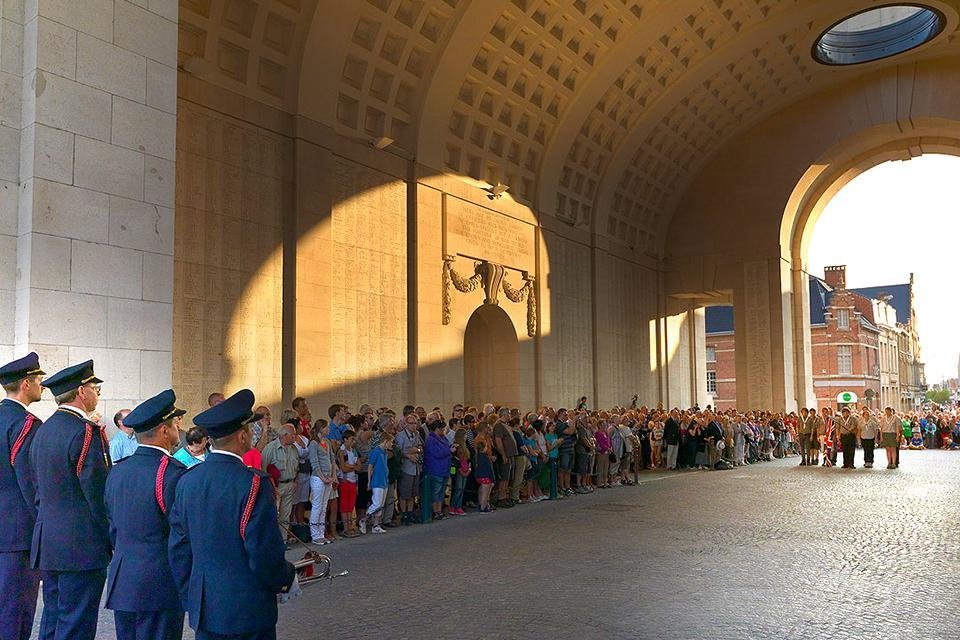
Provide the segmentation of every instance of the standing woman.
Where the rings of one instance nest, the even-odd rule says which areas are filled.
[[[641,424],[638,434],[641,446],[641,469],[644,470],[651,467],[652,459],[652,451],[651,436],[652,432],[651,423],[654,414],[650,413]]]
[[[357,471],[358,482],[356,503],[355,504],[358,521],[365,514],[370,503],[371,492],[368,475],[369,457],[373,448],[373,427],[375,419],[371,413],[360,416],[352,416],[348,422],[356,431],[355,449],[361,466]],[[354,417],[361,418],[355,421]]]
[[[328,431],[328,422],[323,419],[317,419],[311,430],[311,438],[308,448],[308,456],[311,462],[312,471],[309,481],[311,492],[311,500],[310,521],[311,537],[314,544],[322,545],[330,542],[324,531],[327,507],[330,497],[331,491],[336,479],[331,447],[327,439]]]
[[[600,420],[594,431],[594,436],[596,443],[596,484],[598,488],[609,488],[609,473],[610,461],[609,456],[612,449],[609,435],[607,430],[608,426],[607,421],[607,414],[602,411]],[[591,419],[591,425],[594,426],[594,419]]]
[[[876,439],[878,434],[880,425],[878,420],[868,408],[865,406],[862,410],[861,425],[861,444],[864,454],[864,468],[873,468],[875,446],[877,443]]]
[[[885,449],[887,461],[887,469],[892,469],[896,468],[900,434],[902,429],[902,422],[899,417],[895,415],[892,407],[885,407],[884,415],[880,421],[880,445]]]
[[[706,427],[702,422],[703,418],[700,414],[694,417],[689,431],[694,443],[695,449],[695,455],[694,464],[698,470],[703,470],[707,468],[708,460],[706,433]]]
[[[298,454],[298,466],[297,483],[293,498],[293,506],[292,519],[295,524],[304,524],[306,508],[310,500],[310,479],[312,470],[309,458],[309,439],[301,434],[299,423],[294,424],[296,432],[293,442]]]

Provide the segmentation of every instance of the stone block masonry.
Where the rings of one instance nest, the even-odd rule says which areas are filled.
[[[40,353],[45,371],[52,372],[77,360],[94,357],[98,375],[105,380],[100,410],[107,416],[122,406],[130,406],[171,383],[173,250],[176,101],[177,3],[168,0],[132,3],[124,0],[4,0],[0,5],[0,249],[0,304],[15,311],[15,322],[0,327],[0,361],[33,349]]]

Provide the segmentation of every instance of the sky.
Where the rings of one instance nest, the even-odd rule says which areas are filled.
[[[847,286],[851,288],[903,283],[914,273],[916,309],[922,359],[926,364],[927,383],[932,384],[957,375],[960,352],[960,292],[955,285],[960,257],[960,189],[960,157],[930,154],[907,161],[886,162],[858,176],[842,189],[826,206],[813,231],[809,253],[809,273],[822,277],[824,266],[846,264]]]

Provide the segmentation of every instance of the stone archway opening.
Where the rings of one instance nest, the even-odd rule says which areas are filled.
[[[520,399],[520,372],[519,343],[515,329],[508,314],[497,305],[483,304],[475,310],[469,319],[464,334],[463,358],[464,372],[464,401],[475,406],[488,402],[506,406],[516,406]]]
[[[810,311],[811,301],[810,276],[823,275],[813,273],[809,263],[809,251],[814,229],[820,216],[833,198],[854,179],[878,165],[895,160],[906,160],[928,154],[960,156],[960,120],[917,118],[907,131],[899,131],[888,125],[873,127],[840,141],[809,167],[797,184],[790,196],[781,221],[780,238],[784,259],[788,256],[791,269],[794,368],[795,394],[799,406],[814,404],[817,395],[813,385],[813,372]]]

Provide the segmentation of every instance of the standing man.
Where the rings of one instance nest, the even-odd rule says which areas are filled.
[[[280,427],[278,438],[267,445],[262,452],[262,470],[275,480],[279,514],[279,521],[283,539],[287,538],[286,529],[289,525],[298,473],[299,458],[297,450],[293,443],[296,436],[296,428],[288,422]]]
[[[333,404],[328,409],[328,414],[330,421],[328,438],[338,444],[342,439],[342,432],[348,428],[347,422],[351,416],[347,406],[343,404]]]
[[[41,421],[28,411],[28,406],[40,399],[42,391],[41,380],[44,373],[40,368],[37,354],[33,352],[0,368],[0,382],[7,396],[0,403],[0,512],[4,520],[0,533],[0,596],[0,640],[27,640],[30,636],[35,612],[40,576],[30,565],[30,545],[36,518],[35,488],[29,453]]]
[[[122,409],[114,415],[113,421],[118,431],[110,441],[109,450],[112,462],[115,463],[128,457],[134,453],[139,445],[134,433],[134,430],[125,425],[124,418],[130,413],[130,409]],[[179,445],[179,435],[177,444]]]
[[[836,462],[837,443],[838,439],[835,430],[834,418],[830,407],[823,407],[822,414],[823,458],[823,466],[835,466]]]
[[[284,539],[280,536],[275,503],[267,474],[245,466],[241,457],[251,446],[250,423],[259,418],[251,411],[255,397],[249,389],[243,389],[219,404],[197,415],[193,422],[208,432],[214,443],[214,449],[204,462],[183,476],[177,486],[174,504],[170,516],[169,562],[185,609],[198,640],[221,640],[225,637],[247,640],[276,640],[277,594],[289,591],[293,595],[299,592],[294,566],[284,559]]]
[[[837,430],[842,450],[843,468],[854,469],[856,464],[854,464],[857,441],[860,434],[860,426],[858,418],[854,415],[851,415],[850,407],[846,406],[841,410],[841,416],[837,421]]]
[[[401,457],[400,474],[397,483],[398,507],[401,513],[401,524],[413,524],[417,521],[414,516],[415,498],[416,498],[423,453],[423,442],[418,432],[419,420],[416,414],[412,412],[404,417],[403,428],[395,438],[395,456],[398,451]]]
[[[862,412],[860,428],[860,437],[862,446],[864,453],[864,468],[872,468],[874,460],[874,453],[876,442],[876,438],[879,432],[880,425],[878,420],[867,407],[863,407]]]
[[[312,423],[312,416],[307,404],[306,398],[298,397],[292,401],[292,407],[296,414],[299,420],[299,435],[303,435],[309,439],[309,434]]]
[[[821,448],[820,436],[824,435],[824,422],[815,408],[810,408],[807,417],[807,421],[809,432],[809,441],[808,446],[809,450],[808,459],[808,465],[817,466],[819,462],[819,452]]]
[[[187,469],[183,464],[170,456],[170,452],[179,442],[179,430],[174,421],[185,412],[175,406],[176,397],[172,390],[166,390],[138,405],[126,418],[127,428],[136,433],[139,445],[135,452],[113,468],[106,482],[105,503],[114,555],[109,567],[106,591],[106,608],[114,610],[117,640],[178,640],[182,637],[184,614],[169,564],[167,547],[169,535],[168,513],[174,502],[176,485]]]
[[[88,418],[99,402],[101,380],[95,375],[93,361],[89,360],[62,370],[42,382],[52,392],[59,407],[38,432],[30,451],[30,461],[35,473],[39,510],[32,540],[31,563],[41,571],[44,604],[39,635],[40,640],[92,640],[96,634],[98,610],[112,550],[104,501],[104,489],[110,465],[107,441],[102,427]]]
[[[677,467],[677,458],[681,439],[680,426],[680,418],[678,408],[673,408],[670,412],[669,417],[664,424],[664,442],[666,445],[666,469],[674,471]]]
[[[801,461],[799,466],[807,466],[809,459],[810,438],[811,424],[809,420],[809,408],[803,407],[800,412],[800,417],[797,426],[798,436],[801,453]]]

